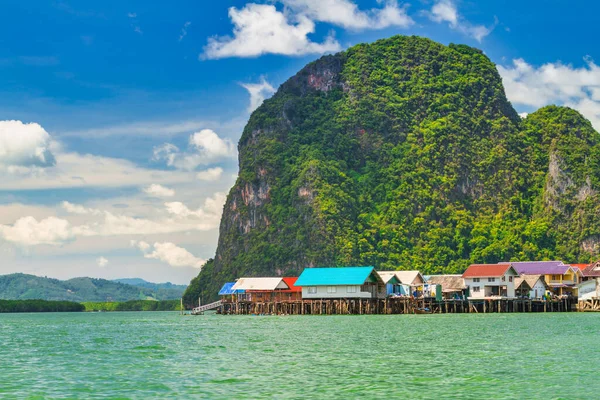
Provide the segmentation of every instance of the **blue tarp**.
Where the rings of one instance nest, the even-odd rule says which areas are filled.
[[[235,282],[226,282],[220,290],[218,294],[220,296],[244,293],[244,291],[243,290],[239,290],[233,291],[232,289],[235,284]]]
[[[362,285],[368,280],[374,282],[378,280],[373,267],[369,266],[367,267],[358,267],[306,268],[302,273],[296,282],[294,286],[313,286],[336,285]],[[375,275],[369,280],[369,278],[372,274]]]

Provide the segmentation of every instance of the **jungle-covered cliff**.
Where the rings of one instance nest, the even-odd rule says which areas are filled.
[[[361,44],[309,64],[284,84],[252,114],[239,142],[239,177],[229,194],[223,211],[217,253],[190,284],[184,298],[190,306],[201,295],[206,300],[215,298],[220,285],[241,276],[294,276],[307,266],[372,265],[382,269],[418,269],[425,273],[460,273],[470,262],[493,263],[504,260],[561,259],[567,262],[587,262],[599,253],[600,227],[598,192],[600,185],[600,136],[578,112],[564,107],[548,106],[521,119],[507,99],[496,67],[481,51],[464,45],[443,45],[424,38],[398,36],[368,44]]]

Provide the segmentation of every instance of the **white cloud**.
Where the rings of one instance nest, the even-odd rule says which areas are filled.
[[[219,167],[214,167],[216,168],[209,168],[205,170],[201,171],[200,171],[196,174],[196,178],[199,180],[204,181],[216,181],[220,179],[223,173],[223,169]]]
[[[131,25],[134,31],[135,32],[141,35],[143,34],[143,33],[140,27],[137,23],[138,22],[133,22]],[[134,21],[136,21],[137,15],[137,13],[133,12],[129,12],[127,15],[128,17]]]
[[[169,202],[165,203],[166,210],[178,220],[194,221],[196,219],[200,221],[200,224],[212,227],[218,227],[226,199],[225,193],[217,193],[212,197],[208,197],[201,208],[193,210],[181,202]]]
[[[515,59],[511,66],[498,66],[498,71],[502,77],[507,96],[511,102],[520,105],[538,108],[550,104],[562,104],[576,109],[592,122],[596,130],[600,130],[600,67],[590,59],[586,57],[584,66],[578,68],[571,65],[565,65],[558,62],[545,64],[539,67],[534,66],[521,59]]]
[[[94,209],[90,208],[87,208],[81,205],[71,203],[67,201],[63,201],[61,204],[64,210],[71,214],[84,215],[100,215],[102,212],[99,210]]]
[[[38,123],[24,123],[20,121],[10,120],[0,121],[0,165],[16,167],[47,167],[55,164],[55,159],[50,149],[51,141],[50,135]]]
[[[181,32],[178,40],[181,41],[183,40],[186,35],[187,37],[187,30],[191,23],[192,22],[189,21],[185,22],[181,30]]]
[[[262,77],[261,82],[257,83],[242,83],[241,85],[247,90],[250,95],[250,103],[248,108],[248,112],[251,113],[262,104],[265,99],[271,96],[275,93],[276,89]]]
[[[452,0],[436,0],[430,12],[426,13],[432,21],[439,22],[437,23],[447,22],[452,30],[456,30],[475,39],[480,42],[491,33],[497,24],[497,19],[494,24],[488,27],[481,25],[474,25],[472,24],[459,14],[455,2]]]
[[[153,184],[143,189],[146,194],[153,197],[163,198],[166,197],[173,197],[175,194],[175,190],[168,188],[158,184]]]
[[[305,15],[314,20],[334,24],[349,29],[359,30],[368,29],[382,29],[387,27],[394,26],[405,28],[412,26],[415,22],[406,14],[406,7],[400,7],[397,0],[381,0],[378,2],[384,4],[384,8],[376,8],[366,11],[361,11],[355,3],[349,0],[280,0],[295,12]]]
[[[131,241],[131,245],[138,248],[144,253],[144,257],[150,259],[156,259],[164,262],[173,267],[191,267],[201,269],[206,261],[200,258],[198,258],[185,249],[170,242],[157,242],[152,246],[143,241]]]
[[[25,246],[32,246],[44,244],[58,246],[78,238],[138,235],[147,235],[170,234],[180,232],[203,231],[209,231],[218,227],[226,197],[224,193],[219,192],[205,199],[203,206],[195,210],[190,209],[182,203],[178,202],[165,203],[164,215],[157,218],[137,217],[85,207],[81,205],[64,202],[61,205],[66,211],[79,217],[86,217],[85,221],[75,225],[68,220],[52,216],[39,220],[32,216],[19,218],[13,225],[0,225],[0,237],[6,241]]]
[[[61,133],[61,137],[69,136],[84,137],[97,137],[116,136],[172,136],[180,134],[187,133],[198,130],[207,125],[215,125],[215,123],[197,120],[190,120],[176,123],[155,121],[146,121],[109,126],[84,130],[69,131]]]
[[[104,257],[100,257],[96,259],[96,261],[97,265],[102,268],[106,267],[107,264],[108,266],[109,261]]]
[[[21,190],[88,187],[106,187],[110,188],[131,186],[148,185],[155,183],[164,184],[169,184],[190,182],[194,179],[194,175],[178,171],[171,171],[155,170],[139,167],[127,160],[99,156],[56,152],[56,165],[51,168],[37,168],[3,167],[0,162],[0,174],[4,175],[0,182],[0,190]]]
[[[192,171],[200,165],[207,165],[223,159],[234,157],[236,153],[234,144],[229,140],[220,138],[214,131],[208,129],[204,129],[191,135],[189,139],[188,150],[183,152],[176,146],[170,143],[166,143],[160,146],[155,147],[153,159],[157,161],[162,160],[166,161],[167,165],[179,169]]]
[[[194,133],[190,138],[190,144],[194,146],[201,155],[211,158],[231,157],[235,152],[235,148],[231,141],[222,139],[213,131],[209,129],[204,129],[199,132]]]
[[[307,36],[315,32],[315,23],[304,14],[288,15],[278,11],[274,5],[264,5],[251,3],[240,9],[233,7],[229,8],[229,16],[234,26],[233,36],[218,37],[210,38],[204,49],[203,58],[214,59],[229,57],[254,57],[269,53],[296,56],[308,54],[318,54],[338,51],[342,48],[332,35],[327,36],[322,43],[317,43],[310,40]]]
[[[49,217],[39,221],[31,216],[19,218],[13,225],[0,225],[0,237],[9,242],[26,246],[43,245],[41,244],[52,245],[59,245],[75,238],[76,233],[71,225],[68,221],[54,217]]]
[[[132,240],[131,239],[130,244],[133,247],[139,248],[138,249],[143,252],[146,252],[150,249],[151,245],[144,241],[140,241]]]

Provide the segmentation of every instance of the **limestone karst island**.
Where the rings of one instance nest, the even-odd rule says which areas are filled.
[[[359,45],[337,54],[323,57],[303,68],[252,114],[239,142],[239,177],[229,193],[221,220],[217,252],[187,289],[184,303],[200,312],[213,308],[225,313],[355,314],[360,313],[576,311],[582,285],[581,310],[597,309],[596,266],[600,229],[598,190],[600,182],[600,135],[580,113],[567,107],[546,106],[522,119],[510,104],[495,65],[480,50],[463,45],[442,45],[425,38],[399,36]]]

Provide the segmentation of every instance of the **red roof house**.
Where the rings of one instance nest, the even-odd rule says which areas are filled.
[[[302,300],[302,288],[298,286],[294,286],[299,277],[284,277],[283,280],[290,289],[282,290],[278,293],[278,298],[281,298],[281,300]]]
[[[587,281],[587,279],[596,278],[600,277],[600,262],[596,262],[588,265],[582,264],[570,264],[573,266],[578,266],[581,270],[583,276]],[[582,268],[580,265],[584,266]]]
[[[469,289],[469,298],[481,299],[492,297],[500,297],[515,298],[515,291],[514,280],[518,275],[517,271],[512,267],[510,263],[504,263],[500,264],[471,264],[462,276],[466,285]]]
[[[504,264],[473,264],[469,266],[467,270],[463,273],[462,278],[482,277],[500,277],[505,275],[511,268],[515,275],[519,275],[509,262]]]

